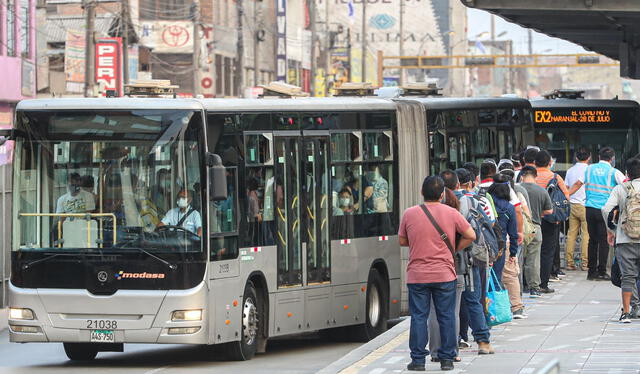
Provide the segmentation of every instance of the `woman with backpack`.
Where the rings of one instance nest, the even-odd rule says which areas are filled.
[[[497,222],[500,226],[504,240],[509,242],[509,254],[505,253],[500,254],[493,265],[494,270],[498,279],[502,281],[502,274],[507,256],[516,258],[518,250],[518,232],[516,214],[514,206],[510,204],[510,192],[509,177],[498,174],[493,177],[494,182],[489,188],[488,192],[492,197],[495,207],[497,215]]]

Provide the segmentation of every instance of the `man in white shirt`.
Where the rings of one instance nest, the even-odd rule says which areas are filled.
[[[77,173],[71,173],[69,176],[67,188],[68,192],[58,198],[56,206],[56,213],[83,213],[90,212],[95,210],[95,200],[93,194],[81,188],[81,176]]]
[[[178,194],[176,203],[178,207],[169,210],[165,216],[158,225],[159,226],[169,225],[172,226],[179,226],[202,237],[202,221],[200,213],[191,207],[192,197],[190,192],[186,190],[181,190]]]
[[[574,261],[574,252],[577,242],[578,233],[580,233],[581,241],[581,271],[588,271],[588,249],[589,237],[587,225],[585,203],[586,198],[585,187],[583,186],[570,196],[571,211],[569,221],[569,229],[567,238],[566,255],[567,270],[577,270]],[[582,147],[576,151],[576,164],[566,171],[565,183],[569,189],[579,180],[583,178],[587,168],[591,161],[591,154],[586,148]]]

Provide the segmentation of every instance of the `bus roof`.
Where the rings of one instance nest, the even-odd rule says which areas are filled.
[[[532,100],[531,103],[532,108],[608,108],[627,108],[636,109],[640,107],[640,106],[636,101],[630,100],[600,99],[543,99],[539,100]]]
[[[51,99],[33,99],[20,101],[17,106],[16,110],[114,110],[157,109],[180,110],[202,110],[202,104],[196,100],[190,99],[154,98],[53,98]]]
[[[268,98],[262,99],[198,99],[207,111],[223,112],[236,111],[350,111],[357,110],[362,111],[395,110],[396,106],[392,101],[383,99],[363,97],[364,98],[352,97],[333,97],[329,98],[294,98],[272,99]]]
[[[531,108],[531,105],[528,100],[522,98],[504,97],[470,98],[465,97],[461,98],[439,97],[427,97],[423,98],[417,97],[404,97],[396,100],[416,101],[424,105],[426,110],[443,110],[458,109],[462,110],[469,109],[493,109],[516,108],[520,108],[524,109]]]

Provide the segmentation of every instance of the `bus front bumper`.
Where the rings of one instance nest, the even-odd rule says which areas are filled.
[[[208,344],[208,320],[206,303],[207,287],[203,282],[196,287],[188,290],[121,290],[110,296],[95,296],[84,290],[54,289],[23,289],[10,286],[10,313],[8,323],[11,342],[49,342],[90,343],[95,340],[97,331],[113,335],[112,343],[204,344]],[[188,320],[176,320],[176,311],[191,311]]]

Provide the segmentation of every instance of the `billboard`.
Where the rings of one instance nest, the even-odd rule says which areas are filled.
[[[95,47],[95,80],[100,88],[100,96],[106,96],[106,90],[115,90],[118,96],[123,96],[122,83],[122,41],[118,36],[113,38],[103,38],[98,40]]]
[[[140,44],[144,46],[152,49],[154,53],[162,53],[189,54],[193,53],[193,22],[187,21],[148,21],[141,23],[141,33]]]
[[[85,73],[85,35],[84,31],[74,30],[66,30],[66,37],[65,46],[64,67],[66,84],[65,88],[66,92],[73,93],[82,93],[84,89]]]

